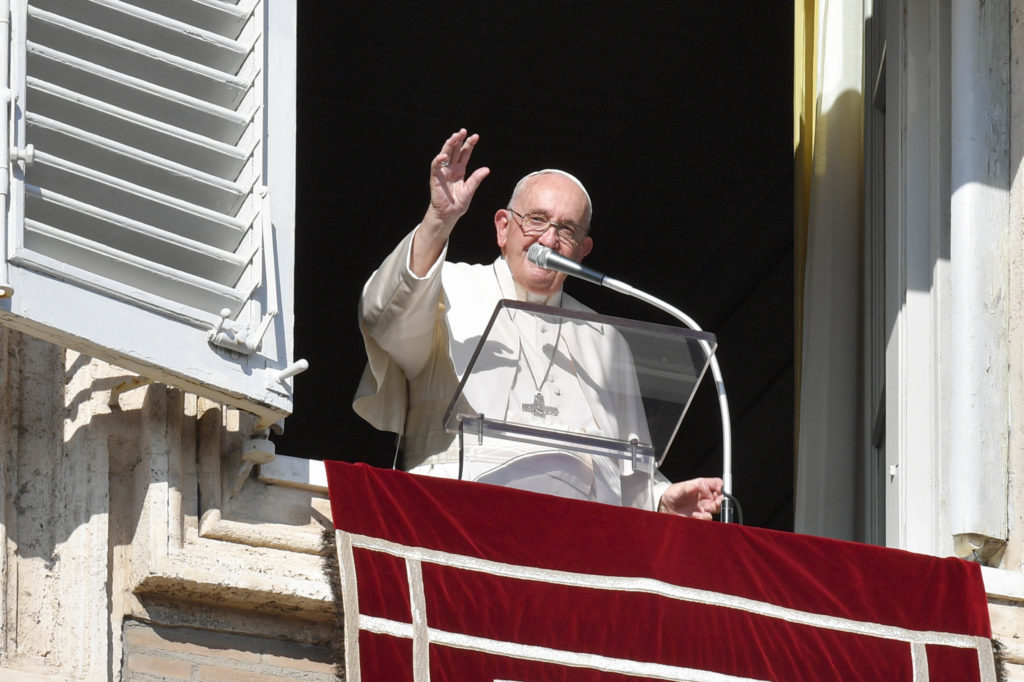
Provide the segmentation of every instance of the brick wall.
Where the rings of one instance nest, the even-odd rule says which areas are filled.
[[[122,682],[281,682],[285,681],[336,682],[342,677],[337,673],[330,647],[251,636],[182,627],[166,627],[126,619],[123,632]]]

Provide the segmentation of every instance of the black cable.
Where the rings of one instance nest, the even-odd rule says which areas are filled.
[[[722,493],[728,499],[730,508],[735,511],[735,520],[729,519],[720,519],[725,522],[736,523],[743,525],[743,519],[742,508],[737,498],[729,493]]]
[[[462,480],[463,476],[464,448],[463,450],[463,425],[460,420],[458,434],[459,451],[458,472],[458,476],[457,480]]]

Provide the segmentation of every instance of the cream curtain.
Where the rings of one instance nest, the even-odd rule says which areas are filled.
[[[862,397],[860,370],[862,327],[861,237],[863,202],[863,0],[798,0],[795,4],[794,120],[796,265],[797,451],[795,491],[795,529],[799,532],[844,539],[855,539],[856,479]]]

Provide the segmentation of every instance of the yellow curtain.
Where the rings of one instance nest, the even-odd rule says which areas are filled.
[[[813,151],[816,91],[817,31],[817,0],[794,0],[793,124],[794,184],[794,220],[795,344],[795,373],[796,403],[799,404],[801,361],[803,288]],[[795,433],[799,432],[798,416]]]
[[[795,343],[794,356],[795,406],[800,404],[803,299],[804,272],[806,257],[807,227],[809,208],[815,118],[817,42],[818,0],[795,0],[794,7],[793,119],[794,189],[794,319],[795,323],[794,336]],[[797,442],[799,431],[799,409],[795,409],[794,452],[798,458]],[[794,478],[797,470],[797,462],[794,462]]]

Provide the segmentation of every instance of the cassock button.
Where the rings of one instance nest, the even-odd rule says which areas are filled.
[[[552,390],[554,395],[558,396],[559,394],[560,396],[560,389],[556,386],[554,386]]]

